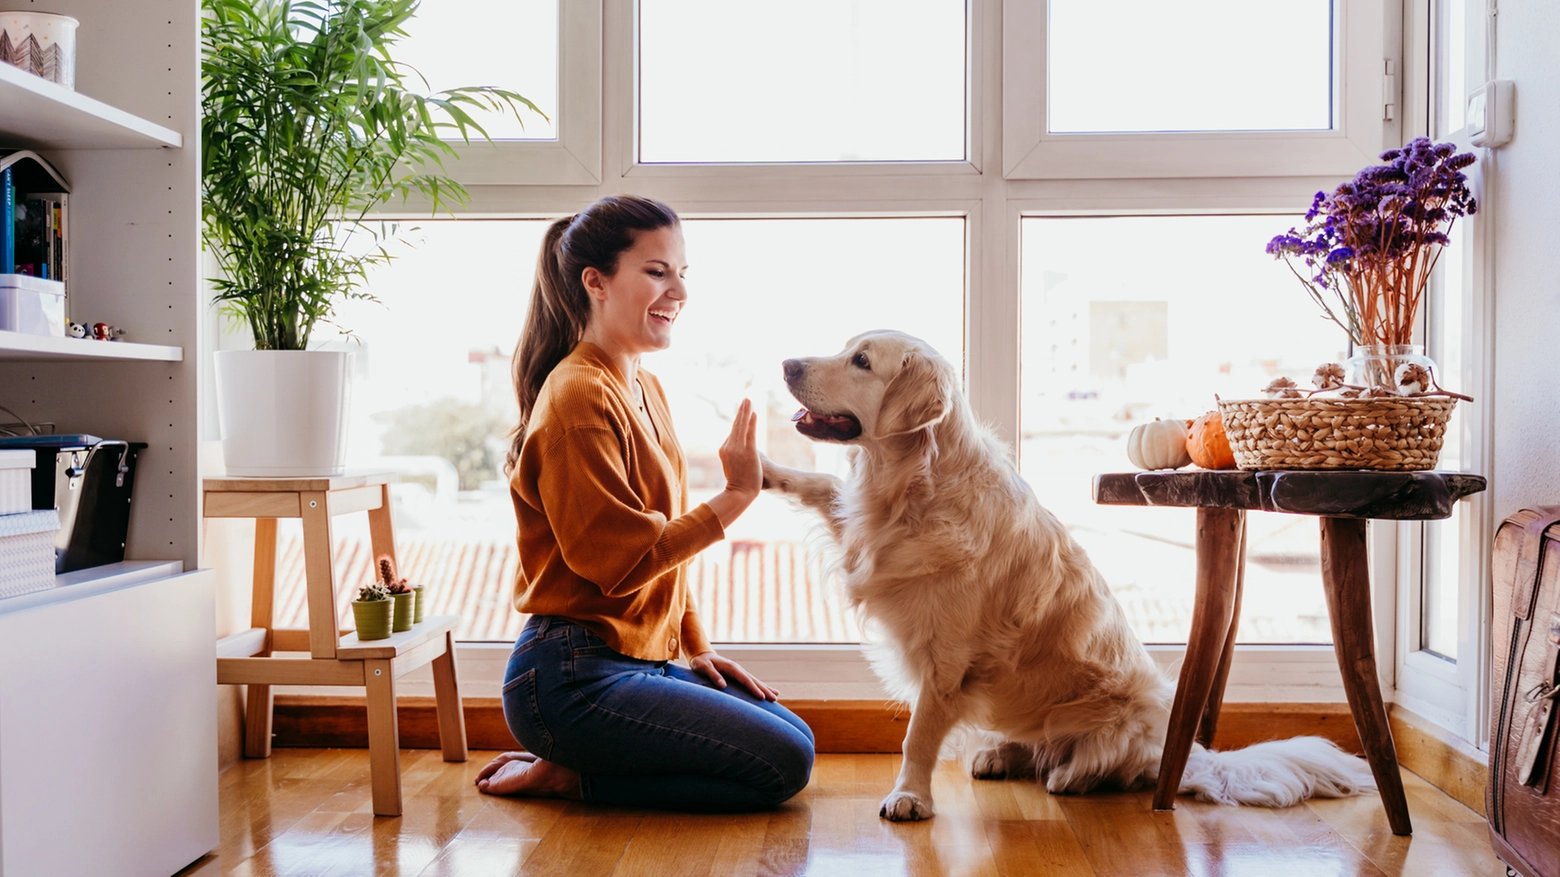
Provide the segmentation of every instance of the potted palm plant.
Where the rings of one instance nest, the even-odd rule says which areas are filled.
[[[395,199],[421,198],[435,212],[466,201],[466,191],[445,172],[444,160],[456,154],[444,137],[487,136],[469,110],[541,111],[518,93],[494,87],[463,87],[425,94],[412,87],[423,82],[416,72],[394,61],[393,52],[420,0],[203,0],[202,137],[203,238],[222,273],[214,282],[216,301],[251,332],[255,349],[215,353],[219,415],[228,474],[247,476],[334,475],[343,470],[350,353],[308,349],[316,326],[331,319],[336,303],[373,297],[364,287],[369,268],[389,260],[395,227],[370,220],[371,212]]]

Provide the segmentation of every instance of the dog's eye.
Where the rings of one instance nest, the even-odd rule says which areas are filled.
[[[870,370],[870,364],[865,354],[863,353],[858,353],[852,360],[852,364],[857,367],[866,370]]]

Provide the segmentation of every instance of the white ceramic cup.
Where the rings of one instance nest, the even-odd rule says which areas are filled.
[[[78,20],[68,16],[43,12],[0,11],[0,61],[74,90],[75,38]]]

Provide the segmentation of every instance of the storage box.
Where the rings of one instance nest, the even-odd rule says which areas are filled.
[[[65,333],[65,283],[19,274],[0,274],[0,330],[39,335],[63,337]]]
[[[10,515],[32,511],[32,470],[35,466],[36,452],[29,449],[0,450],[0,515]]]
[[[62,573],[123,561],[128,530],[137,453],[148,446],[144,443],[102,439],[80,434],[0,437],[0,449],[31,449],[37,452],[37,465],[32,471],[32,508],[58,510],[58,531],[54,538],[55,572]]]
[[[55,582],[55,536],[60,524],[58,513],[52,509],[0,516],[0,598],[11,597],[53,587]]]

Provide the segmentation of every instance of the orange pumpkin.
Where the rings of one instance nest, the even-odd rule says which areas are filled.
[[[1207,469],[1236,469],[1237,465],[1223,425],[1221,412],[1212,410],[1197,418],[1189,428],[1187,446],[1192,460],[1197,466]]]

